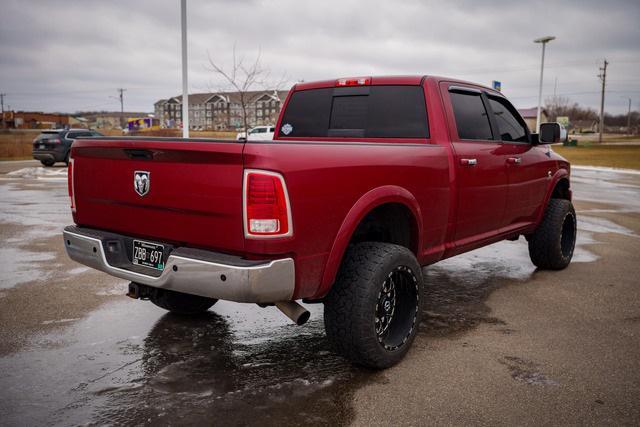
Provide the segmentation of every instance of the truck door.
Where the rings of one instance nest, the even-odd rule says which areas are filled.
[[[548,185],[548,164],[550,160],[546,155],[547,147],[534,146],[530,144],[529,133],[524,121],[513,106],[504,97],[493,94],[488,94],[489,106],[498,134],[503,146],[502,150],[506,157],[506,162],[508,182],[507,198],[503,223],[503,227],[515,229],[525,226],[535,220],[538,210],[542,205]]]
[[[507,157],[501,149],[502,143],[494,138],[494,131],[489,119],[486,96],[477,88],[445,82],[441,88],[444,97],[451,135],[456,173],[457,201],[457,215],[454,239],[459,246],[494,235],[502,225],[507,193],[507,178],[506,165]]]

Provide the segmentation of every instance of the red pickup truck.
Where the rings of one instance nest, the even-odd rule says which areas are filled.
[[[421,301],[430,297],[423,289],[421,267],[505,239],[527,238],[532,262],[542,269],[563,269],[572,258],[576,236],[576,216],[572,206],[568,163],[546,144],[559,141],[560,129],[556,123],[542,124],[540,135],[531,133],[517,111],[501,93],[477,84],[433,76],[363,77],[295,84],[287,97],[272,141],[245,141],[129,137],[79,139],[73,146],[69,172],[69,191],[75,225],[64,229],[64,242],[71,259],[129,281],[129,296],[148,300],[174,313],[193,314],[207,310],[219,299],[277,307],[300,325],[310,316],[295,300],[324,303],[325,332],[337,351],[358,364],[379,368],[389,367],[403,358],[417,333],[421,315]]]

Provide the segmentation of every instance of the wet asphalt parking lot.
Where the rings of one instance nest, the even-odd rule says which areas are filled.
[[[324,336],[321,305],[308,305],[313,317],[307,325],[298,328],[274,309],[220,301],[203,317],[187,319],[171,315],[149,303],[125,298],[127,283],[76,264],[65,256],[60,230],[71,222],[66,191],[66,168],[42,168],[30,161],[0,163],[0,425],[139,425],[214,424],[225,425],[354,424],[358,425],[423,424],[549,424],[638,425],[640,416],[640,174],[574,168],[573,189],[579,220],[579,240],[573,264],[563,272],[537,272],[529,261],[525,240],[499,243],[425,268],[425,311],[421,331],[406,361],[382,373],[354,367],[332,353]]]

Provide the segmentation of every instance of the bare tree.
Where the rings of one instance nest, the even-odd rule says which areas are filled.
[[[545,104],[545,108],[548,112],[549,120],[555,120],[559,116],[568,116],[572,121],[577,120],[598,120],[598,115],[596,111],[590,108],[580,106],[578,103],[571,101],[568,97],[560,96],[554,96],[554,97],[547,99]]]
[[[228,87],[239,94],[239,100],[242,117],[242,126],[246,138],[248,135],[248,131],[251,126],[249,113],[250,93],[253,90],[266,89],[270,75],[270,71],[261,65],[261,53],[259,50],[254,61],[246,61],[243,56],[237,57],[235,43],[233,47],[232,63],[229,69],[226,69],[221,65],[212,59],[211,55],[208,52],[208,57],[210,66],[210,70],[221,76],[225,80]],[[286,80],[284,76],[279,83],[271,87],[277,89],[282,86]]]

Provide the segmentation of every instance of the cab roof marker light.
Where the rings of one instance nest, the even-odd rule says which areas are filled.
[[[352,78],[345,78],[339,79],[335,82],[337,87],[346,86],[361,86],[370,85],[371,83],[371,78],[369,77],[356,77]]]

